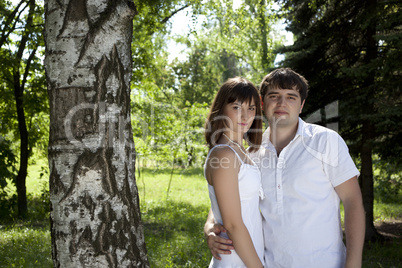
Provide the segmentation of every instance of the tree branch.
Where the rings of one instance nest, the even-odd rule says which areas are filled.
[[[181,11],[190,6],[188,4],[172,12],[168,17],[164,18],[161,22],[164,24],[171,18],[176,14]]]
[[[15,30],[17,22],[21,14],[28,6],[27,4],[22,10],[21,10],[17,16],[16,15],[16,14],[21,6],[21,5],[26,1],[22,0],[17,6],[14,10],[8,17],[6,21],[3,23],[4,27],[2,30],[0,41],[0,48],[2,47],[6,40],[9,35]],[[14,22],[11,28],[9,26],[14,19]]]
[[[25,84],[29,73],[31,64],[36,53],[36,49],[37,48],[33,49],[28,58],[27,63],[25,67],[24,76],[23,74],[22,86],[20,87],[25,88]]]

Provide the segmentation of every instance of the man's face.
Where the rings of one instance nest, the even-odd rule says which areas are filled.
[[[268,120],[271,127],[288,127],[292,128],[297,126],[299,115],[300,114],[304,104],[304,100],[301,104],[301,97],[299,92],[293,89],[268,89],[264,97],[263,101],[264,105],[263,106],[264,113]]]

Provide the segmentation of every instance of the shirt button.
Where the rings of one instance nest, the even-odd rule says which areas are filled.
[[[278,183],[278,189],[282,188],[281,187],[280,183],[279,185]]]
[[[277,166],[278,168],[282,169],[283,167],[283,163],[278,163]]]

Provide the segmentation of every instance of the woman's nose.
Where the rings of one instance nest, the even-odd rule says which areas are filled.
[[[248,115],[247,110],[243,109],[242,110],[241,117],[243,120],[247,120],[248,119]]]

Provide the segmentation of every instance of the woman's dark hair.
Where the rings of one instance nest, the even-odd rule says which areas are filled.
[[[227,80],[220,88],[216,95],[210,110],[205,127],[205,139],[210,149],[217,144],[217,142],[227,127],[226,117],[224,115],[224,111],[225,105],[238,101],[242,103],[248,101],[250,104],[253,99],[256,106],[256,114],[253,122],[245,137],[250,147],[249,150],[254,151],[258,149],[261,144],[262,138],[262,122],[261,103],[257,88],[251,82],[244,78],[239,77],[235,77]]]

